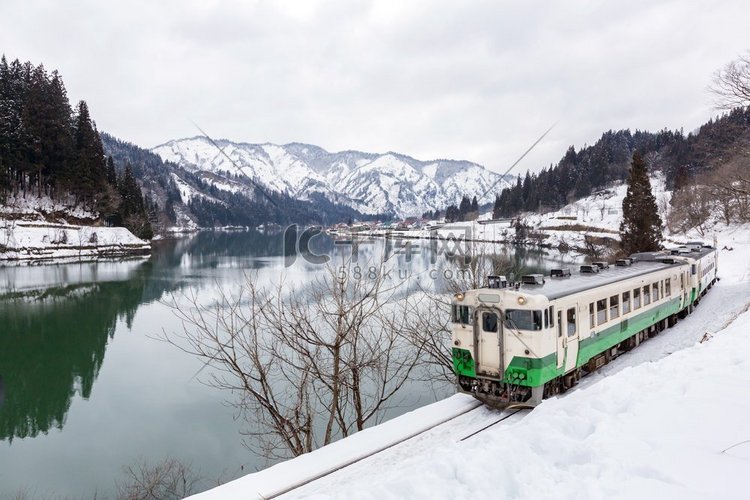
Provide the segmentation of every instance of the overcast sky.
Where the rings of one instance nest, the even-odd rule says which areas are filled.
[[[351,149],[375,152],[396,151],[422,159],[448,158],[473,160],[497,171],[503,171],[555,121],[559,124],[517,169],[534,171],[559,159],[567,147],[593,143],[605,130],[625,128],[655,130],[666,127],[692,130],[715,114],[706,88],[714,71],[750,47],[750,2],[740,1],[514,2],[484,1],[260,1],[232,2],[200,0],[106,2],[0,0],[0,48],[9,59],[30,60],[61,72],[72,102],[85,98],[99,129],[148,148],[172,139],[197,135],[196,123],[212,136],[247,142],[307,142],[333,151]]]

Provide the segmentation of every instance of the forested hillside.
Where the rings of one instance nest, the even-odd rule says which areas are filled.
[[[9,64],[4,56],[0,60],[0,201],[8,205],[29,203],[29,198],[62,201],[67,207],[77,207],[95,215],[92,223],[126,227],[137,236],[148,239],[152,234],[140,190],[130,170],[124,169],[118,176],[112,163],[107,161],[100,138],[85,101],[80,102],[72,109],[62,80],[56,70],[49,74],[42,65],[36,66],[15,60]],[[56,214],[44,214],[51,217]]]
[[[637,150],[644,157],[651,171],[665,172],[668,189],[679,189],[703,174],[719,167],[739,154],[747,154],[750,135],[750,110],[739,108],[706,123],[693,133],[685,134],[681,131],[664,130],[656,133],[626,130],[605,132],[594,145],[581,147],[577,152],[572,145],[558,163],[535,174],[526,173],[524,177],[518,176],[515,186],[504,190],[495,198],[494,217],[508,217],[523,211],[541,211],[557,209],[572,201],[586,196],[595,191],[606,187],[614,181],[622,181],[626,178],[633,153]]]

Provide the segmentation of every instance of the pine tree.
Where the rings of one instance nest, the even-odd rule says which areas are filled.
[[[146,209],[142,193],[133,174],[130,164],[126,164],[124,173],[119,183],[119,192],[122,199],[119,210],[119,214],[126,228],[140,238],[149,239],[153,236],[153,232]]]
[[[468,197],[464,196],[461,201],[459,205],[459,218],[458,220],[462,221],[466,220],[466,216],[471,210],[471,203]]]
[[[496,195],[493,207],[493,216],[492,214],[493,219],[498,219],[502,217],[501,206],[501,200],[499,195]]]
[[[637,151],[633,156],[632,164],[629,173],[627,194],[623,201],[623,220],[620,226],[621,245],[623,250],[627,255],[637,252],[660,250],[662,237],[662,222],[658,212],[656,201],[651,189],[650,181],[648,177],[646,163]]]
[[[97,195],[105,188],[107,172],[106,162],[100,137],[91,120],[86,102],[81,100],[78,106],[75,133],[75,165],[71,173],[75,174],[76,183],[75,188],[76,195],[83,201],[93,201],[97,199]]]
[[[117,186],[117,177],[113,159],[112,156],[108,156],[106,161],[106,165],[107,169],[106,178],[108,183],[113,186]]]
[[[476,196],[474,196],[471,203],[471,212],[475,212],[477,213],[479,212],[479,208],[478,201]]]

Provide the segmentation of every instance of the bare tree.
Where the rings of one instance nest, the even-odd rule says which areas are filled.
[[[124,468],[127,478],[123,484],[118,484],[117,500],[178,500],[193,494],[200,479],[189,464],[170,457],[160,462],[153,464],[145,460]]]
[[[167,341],[201,358],[212,367],[209,383],[238,395],[232,402],[248,423],[246,445],[266,458],[287,458],[305,453],[362,429],[370,422],[377,422],[394,401],[394,397],[420,363],[423,346],[409,342],[406,332],[412,319],[409,296],[403,293],[403,283],[390,283],[382,267],[369,266],[365,271],[348,261],[339,268],[328,266],[322,276],[309,285],[298,289],[281,282],[270,288],[259,287],[255,276],[248,276],[239,292],[232,296],[221,289],[216,303],[202,306],[195,297],[190,297],[188,307],[181,306],[174,298],[170,304],[183,323],[183,333],[164,335]]]
[[[738,57],[738,59],[729,63],[714,74],[712,85],[708,88],[715,97],[716,108],[728,110],[738,107],[743,107],[750,106],[750,50],[745,55]]]
[[[669,215],[668,223],[672,230],[685,231],[695,227],[701,235],[705,234],[706,229],[706,225],[711,215],[711,201],[705,187],[701,185],[689,185],[675,192],[672,198],[672,210]]]

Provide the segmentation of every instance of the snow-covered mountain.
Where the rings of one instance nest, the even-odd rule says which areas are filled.
[[[304,201],[321,194],[333,202],[349,206],[365,214],[389,213],[399,217],[419,215],[428,210],[443,209],[451,203],[459,204],[462,196],[477,196],[480,204],[494,202],[494,195],[508,185],[508,180],[478,164],[466,161],[444,160],[422,161],[396,153],[377,154],[354,151],[331,153],[317,146],[297,143],[282,145],[237,143],[226,140],[216,141],[221,151],[204,136],[170,141],[151,149],[160,157],[199,174],[219,189],[236,184],[233,180],[245,178],[272,190]]]

